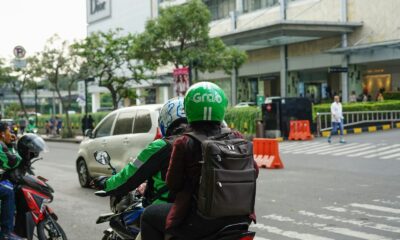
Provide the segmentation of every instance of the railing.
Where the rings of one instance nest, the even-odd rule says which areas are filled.
[[[366,123],[390,122],[392,128],[394,127],[394,123],[400,121],[400,110],[395,110],[391,111],[370,111],[348,112],[343,112],[344,120],[344,127],[346,127]],[[325,113],[317,113],[317,133],[320,137],[321,132],[329,130],[332,128],[331,123],[331,115],[330,111]]]

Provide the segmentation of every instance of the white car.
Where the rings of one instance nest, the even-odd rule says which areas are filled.
[[[125,167],[128,162],[133,160],[141,150],[142,150],[150,143],[156,139],[161,137],[161,133],[158,127],[158,121],[159,111],[163,105],[161,104],[154,104],[152,105],[146,105],[123,108],[114,111],[108,114],[97,126],[93,131],[90,130],[85,133],[86,136],[80,145],[76,162],[76,166],[80,184],[83,187],[88,187],[92,178],[102,175],[111,176],[111,171],[108,166],[101,165],[95,161],[94,153],[100,150],[107,151],[110,155],[112,164],[118,171]]]

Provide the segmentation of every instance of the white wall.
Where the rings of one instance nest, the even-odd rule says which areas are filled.
[[[146,21],[151,18],[151,1],[135,0],[111,0],[111,17],[107,18],[88,24],[88,34],[97,31],[107,31],[108,29],[123,28],[123,32],[128,33],[139,33],[143,31],[145,26]]]

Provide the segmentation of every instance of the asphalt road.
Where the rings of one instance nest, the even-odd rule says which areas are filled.
[[[280,144],[281,158],[286,168],[279,170],[261,169],[258,184],[256,208],[258,222],[251,228],[257,232],[257,240],[299,239],[304,240],[354,239],[381,240],[400,239],[400,130],[392,130],[385,132],[369,133],[346,136],[347,143],[341,146],[335,138],[333,144],[328,144],[325,139],[320,138],[307,142],[284,142]],[[94,190],[82,189],[79,185],[74,165],[78,145],[65,143],[48,143],[51,151],[44,155],[44,161],[36,163],[37,173],[49,179],[49,183],[55,188],[55,200],[51,205],[59,216],[59,221],[65,230],[69,239],[100,239],[107,224],[96,225],[95,220],[99,214],[108,212],[108,199],[103,199],[93,195]]]

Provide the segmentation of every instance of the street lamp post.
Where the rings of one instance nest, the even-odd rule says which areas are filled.
[[[39,89],[43,89],[43,86],[37,84],[39,83],[35,82],[35,125],[38,126],[38,102],[37,104],[38,93],[37,93]]]
[[[84,127],[85,131],[87,126],[88,128],[88,119],[89,121],[88,116],[88,85],[87,87],[88,83],[89,82],[93,82],[96,80],[92,77],[91,77],[84,79],[85,87],[85,125]]]

